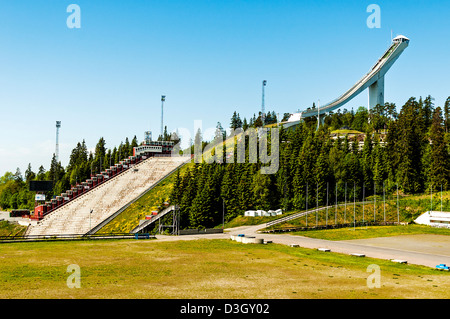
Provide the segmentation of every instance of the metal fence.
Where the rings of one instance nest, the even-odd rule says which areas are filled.
[[[353,223],[355,222],[336,224],[323,225],[313,226],[309,226],[291,227],[275,229],[260,231],[263,233],[273,233],[285,232],[308,231],[314,230],[331,229],[344,228],[359,227],[376,226],[399,225],[409,225],[405,222],[376,222],[366,221],[364,222],[359,222]]]
[[[107,234],[69,234],[47,235],[39,235],[17,236],[0,236],[0,243],[23,242],[30,242],[53,241],[62,241],[85,240],[125,239],[150,239],[157,238],[153,235],[145,234],[118,233],[117,233],[111,233]]]
[[[207,228],[205,229],[191,229],[179,230],[178,236],[179,235],[185,235],[204,234],[208,234],[223,233],[223,229],[221,228]]]

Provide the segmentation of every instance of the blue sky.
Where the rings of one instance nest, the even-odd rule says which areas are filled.
[[[400,106],[410,97],[433,95],[436,105],[442,106],[450,91],[449,79],[450,69],[450,21],[448,17],[448,1],[246,1],[120,1],[2,0],[0,4],[0,176],[19,167],[23,173],[30,162],[35,172],[41,164],[47,169],[55,149],[55,120],[62,121],[60,136],[60,160],[65,167],[72,149],[84,139],[91,150],[100,137],[104,137],[109,148],[116,146],[127,137],[143,140],[145,130],[151,130],[156,137],[160,131],[160,96],[166,95],[164,118],[170,132],[178,128],[188,128],[194,135],[194,120],[202,120],[203,129],[214,127],[219,120],[227,128],[233,111],[238,111],[242,117],[250,117],[261,109],[261,81],[267,80],[265,108],[281,114],[301,110],[320,100],[322,104],[329,102],[349,88],[368,71],[390,44],[392,30],[394,35],[403,34],[411,39],[410,45],[385,77],[385,100]],[[66,7],[72,3],[79,5],[81,12],[81,29],[68,29]],[[372,3],[379,5],[381,12],[381,28],[368,29],[366,21],[370,14],[365,9]],[[363,93],[344,107],[349,109],[367,105],[367,92]]]

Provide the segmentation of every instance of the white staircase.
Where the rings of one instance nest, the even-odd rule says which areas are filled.
[[[54,236],[58,235],[84,234],[142,193],[147,189],[174,169],[186,162],[187,157],[153,157],[137,164],[132,168],[126,171],[88,192],[75,199],[47,215],[34,226],[29,226],[25,236],[48,235]]]

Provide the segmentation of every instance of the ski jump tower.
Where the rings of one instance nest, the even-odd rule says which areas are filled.
[[[393,39],[392,44],[366,75],[364,76],[346,92],[336,99],[324,105],[318,109],[309,109],[302,112],[291,114],[290,118],[285,122],[280,123],[285,127],[289,127],[298,124],[302,118],[318,116],[337,109],[348,102],[363,91],[368,88],[369,94],[368,105],[369,109],[374,107],[377,105],[384,105],[384,77],[387,72],[408,45],[410,40],[406,36],[399,35]]]

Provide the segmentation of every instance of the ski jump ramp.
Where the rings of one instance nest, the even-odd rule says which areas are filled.
[[[348,102],[367,88],[369,89],[369,108],[374,108],[377,104],[384,105],[384,76],[408,45],[410,40],[406,36],[399,35],[393,39],[393,42],[387,50],[366,75],[365,75],[348,90],[338,98],[320,107],[311,109],[301,112],[292,114],[288,120],[288,121],[280,123],[282,125],[286,128],[298,124],[302,118],[305,118],[324,114],[337,109]]]

